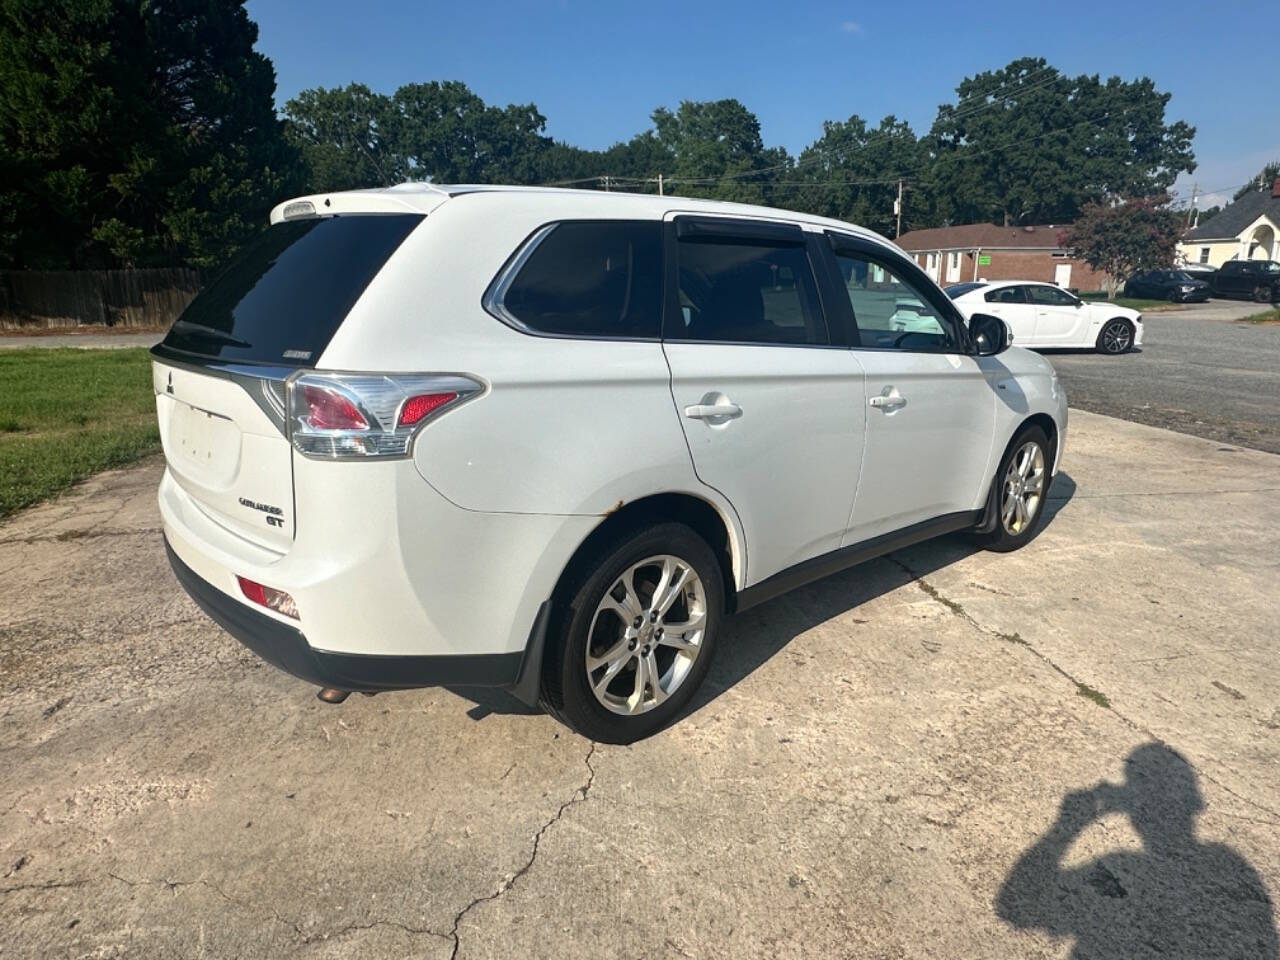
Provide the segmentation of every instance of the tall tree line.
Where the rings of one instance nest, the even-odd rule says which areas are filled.
[[[646,129],[603,150],[585,149],[547,137],[546,120],[534,103],[495,106],[457,81],[413,83],[386,94],[361,84],[304,90],[276,113],[274,67],[255,47],[258,33],[241,0],[0,0],[0,267],[49,268],[176,264],[217,267],[263,225],[270,206],[291,194],[384,185],[414,179],[453,182],[559,183],[601,189],[667,192],[787,207],[855,221],[892,236],[897,226],[893,203],[902,189],[902,230],[953,222],[1068,222],[1089,204],[1163,195],[1180,172],[1194,169],[1191,126],[1165,118],[1168,98],[1149,81],[1063,75],[1042,59],[1026,58],[963,80],[923,135],[893,115],[874,122],[857,115],[824,123],[818,137],[797,155],[764,142],[757,116],[738,100],[692,101],[654,109]]]

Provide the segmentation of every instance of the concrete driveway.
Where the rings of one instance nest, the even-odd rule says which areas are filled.
[[[733,620],[705,698],[682,723],[633,748],[595,746],[496,695],[473,699],[443,689],[354,698],[338,708],[239,649],[182,595],[164,564],[153,497],[159,462],[105,475],[0,527],[0,956],[7,957],[1067,957],[1276,957],[1275,897],[1280,893],[1280,553],[1280,457],[1074,411],[1064,474],[1055,487],[1051,522],[1028,548],[1011,556],[975,553],[959,538],[919,546],[806,588]]]

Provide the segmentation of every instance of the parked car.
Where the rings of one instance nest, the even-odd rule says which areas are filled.
[[[1124,295],[1135,298],[1166,299],[1172,302],[1205,302],[1210,298],[1211,286],[1207,281],[1193,277],[1190,273],[1182,270],[1164,269],[1166,270],[1154,270],[1138,274],[1128,280],[1124,287]]]
[[[1107,354],[1121,354],[1141,345],[1143,334],[1142,316],[1138,311],[1105,302],[1087,302],[1052,284],[1017,280],[992,283],[958,285],[969,288],[953,296],[954,302],[967,315],[986,313],[1000,317],[1010,326],[1016,344],[1034,349],[1055,348],[1093,348]]]
[[[1222,265],[1213,278],[1213,292],[1219,296],[1251,298],[1264,304],[1280,300],[1280,262],[1264,260],[1233,260]]]
[[[630,743],[677,717],[706,676],[727,616],[858,562],[949,531],[969,531],[991,550],[1015,550],[1033,537],[1063,452],[1068,402],[1050,364],[1010,344],[1006,323],[991,315],[966,318],[921,270],[881,236],[835,220],[718,202],[584,191],[416,185],[297,198],[274,209],[267,233],[200,294],[153,352],[154,391],[167,464],[158,495],[169,558],[181,584],[210,616],[259,655],[341,700],[343,693],[438,685],[505,687],[596,740]]]

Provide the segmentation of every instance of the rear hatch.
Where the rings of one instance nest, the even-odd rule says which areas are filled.
[[[222,527],[258,545],[281,553],[287,550],[294,536],[292,457],[285,416],[285,380],[300,369],[313,367],[357,300],[395,250],[423,218],[421,214],[373,214],[303,219],[273,225],[197,296],[153,353],[153,377],[161,437],[170,473],[195,508]]]

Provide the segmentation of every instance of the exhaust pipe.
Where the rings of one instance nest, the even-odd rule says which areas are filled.
[[[323,702],[330,704],[339,704],[345,701],[351,693],[349,691],[326,687],[319,690],[316,697]]]

